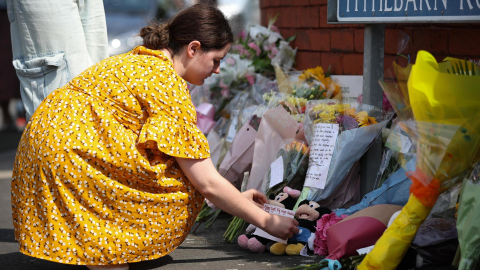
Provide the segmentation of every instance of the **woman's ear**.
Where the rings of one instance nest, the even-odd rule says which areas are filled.
[[[187,53],[188,57],[193,58],[194,55],[199,51],[201,47],[201,43],[199,41],[195,40],[191,42],[190,42],[187,47]]]

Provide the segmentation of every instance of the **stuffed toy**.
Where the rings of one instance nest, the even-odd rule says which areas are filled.
[[[260,253],[264,252],[268,243],[272,242],[272,240],[263,237],[257,236],[252,234],[256,227],[250,223],[246,230],[246,234],[240,235],[237,240],[240,247],[244,248],[256,253]],[[276,195],[270,193],[269,200],[269,204],[284,208],[291,210],[293,209],[299,196],[301,192],[299,190],[295,190],[288,187],[284,187],[283,191]]]
[[[299,223],[299,232],[289,239],[287,244],[279,243],[274,244],[269,248],[270,252],[276,255],[282,255],[286,253],[289,255],[299,255],[301,250],[306,246],[307,246],[309,250],[313,251],[313,243],[315,239],[315,226],[318,219],[325,214],[330,214],[331,210],[325,207],[321,207],[317,202],[305,200],[300,203],[298,208],[295,214],[295,216]]]

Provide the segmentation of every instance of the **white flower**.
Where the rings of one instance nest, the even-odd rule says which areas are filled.
[[[271,60],[272,65],[277,65],[281,66],[283,70],[289,70],[292,66],[293,65],[297,49],[292,49],[288,42],[284,41],[280,42],[279,50],[278,54]]]
[[[271,30],[263,26],[257,24],[253,24],[255,25],[250,26],[249,31],[250,37],[258,44],[262,44],[265,40],[268,44],[275,43],[279,40],[283,40],[282,36],[278,33]]]

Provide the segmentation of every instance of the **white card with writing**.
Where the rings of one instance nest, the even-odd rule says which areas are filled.
[[[339,130],[339,124],[332,124],[318,123],[313,125],[313,138],[311,146],[310,144],[309,166],[306,175],[305,186],[324,189],[329,168]]]
[[[291,210],[279,207],[274,205],[268,204],[264,204],[264,210],[269,213],[286,217],[289,217],[293,219],[295,215],[295,212]],[[287,239],[282,239],[275,237],[271,235],[259,228],[258,228],[252,233],[255,235],[259,236],[278,242],[282,243],[287,244]]]
[[[275,160],[270,166],[270,181],[269,188],[271,188],[276,185],[282,182],[283,180],[284,172],[284,168],[283,159],[281,155],[280,157]]]

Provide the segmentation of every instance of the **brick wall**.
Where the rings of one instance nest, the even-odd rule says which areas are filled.
[[[332,65],[332,74],[345,75],[362,75],[363,63],[364,29],[363,25],[353,24],[335,25],[327,24],[327,0],[260,0],[262,19],[262,25],[267,26],[269,17],[279,14],[276,24],[284,37],[298,35],[292,46],[298,48],[295,68],[299,70],[315,67],[319,65],[325,68]],[[427,50],[440,60],[447,56],[470,59],[480,60],[480,24],[387,24],[385,34],[385,67],[389,67],[394,59],[397,52],[399,31],[403,31],[410,37],[412,52],[420,50]]]

